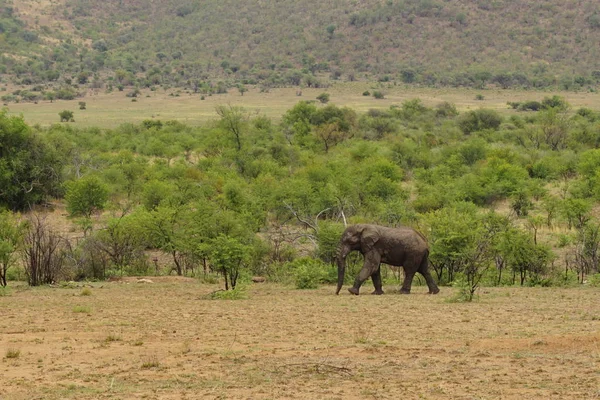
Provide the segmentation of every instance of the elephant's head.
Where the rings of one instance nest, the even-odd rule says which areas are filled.
[[[349,226],[344,232],[340,241],[337,253],[338,277],[338,283],[336,293],[338,295],[344,282],[346,258],[351,251],[358,250],[364,254],[372,250],[373,247],[379,239],[379,233],[375,226],[359,224],[357,225]]]

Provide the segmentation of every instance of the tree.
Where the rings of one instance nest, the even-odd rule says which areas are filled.
[[[164,252],[171,255],[177,275],[183,276],[188,269],[194,270],[194,249],[202,240],[195,235],[194,228],[195,222],[186,208],[182,206],[178,207],[165,207],[159,207],[150,212],[142,214],[141,218],[142,222],[142,228],[145,232],[151,246]]]
[[[90,72],[86,71],[81,71],[77,76],[77,80],[79,84],[85,84],[87,83],[90,76],[91,75]]]
[[[326,29],[328,34],[329,39],[332,39],[334,35],[335,29],[336,31],[336,26],[331,24],[332,25],[328,25]]]
[[[75,181],[70,182],[67,186],[65,198],[67,210],[71,216],[80,216],[89,219],[93,213],[103,210],[108,199],[108,187],[95,176],[87,176]]]
[[[5,111],[0,111],[0,205],[12,209],[21,210],[43,201],[48,196],[58,194],[59,189],[62,182],[62,168],[64,161],[59,153],[42,137],[32,132],[21,117],[8,117]]]
[[[230,134],[235,143],[237,151],[241,151],[243,145],[242,140],[243,134],[248,122],[248,115],[243,107],[228,105],[221,105],[216,107],[216,111],[220,118],[220,125],[226,132]]]
[[[596,149],[592,149],[584,152],[580,155],[577,169],[580,175],[585,191],[586,196],[593,196],[598,199],[600,196],[600,150]]]
[[[567,221],[569,230],[573,227],[579,229],[583,228],[590,218],[590,213],[592,206],[589,200],[573,198],[567,198],[560,203],[560,212]]]
[[[488,129],[497,130],[502,122],[502,118],[499,113],[494,110],[486,109],[478,109],[480,110],[469,111],[459,116],[458,121],[458,126],[466,135],[477,131]]]
[[[578,230],[577,240],[574,252],[575,254],[575,266],[580,282],[583,283],[586,275],[600,272],[600,224],[596,222],[588,222],[585,226]]]
[[[318,100],[323,104],[324,104],[328,103],[330,99],[330,95],[327,93],[323,93],[319,95],[315,98]]]
[[[310,134],[312,129],[311,121],[318,110],[315,104],[305,101],[300,101],[283,115],[282,122],[284,132],[290,144],[294,138],[302,145],[306,139]]]
[[[59,112],[60,120],[60,122],[74,122],[74,114],[72,111],[66,110],[62,110],[64,111]]]
[[[426,218],[430,231],[429,235],[431,252],[430,260],[438,276],[438,280],[443,281],[443,271],[447,270],[447,277],[445,281],[449,283],[455,279],[455,274],[462,274],[463,280],[460,288],[462,300],[472,301],[483,277],[492,264],[496,254],[495,247],[496,238],[508,229],[509,223],[507,218],[493,212],[483,215],[479,215],[474,207],[469,203],[459,204],[452,207],[447,207],[428,214]]]
[[[557,151],[566,147],[570,125],[568,115],[557,106],[539,112],[538,118],[542,139],[545,144],[549,146],[551,150]]]
[[[490,266],[495,254],[493,245],[496,237],[507,229],[508,224],[508,220],[504,217],[491,211],[481,219],[481,223],[479,228],[474,235],[474,245],[471,250],[467,255],[463,273],[466,279],[466,286],[461,290],[464,290],[463,296],[466,301],[472,301],[482,279]]]
[[[342,131],[337,123],[330,123],[326,124],[320,125],[315,128],[315,135],[318,140],[323,143],[325,152],[327,153],[331,147],[345,140],[347,136],[346,132]]]
[[[120,218],[113,218],[108,221],[105,228],[96,232],[93,237],[96,250],[108,256],[113,266],[118,268],[123,274],[123,268],[127,266],[144,266],[146,262],[146,258],[144,251],[146,244],[146,240],[140,227],[139,219],[134,213]]]
[[[63,239],[53,231],[51,229],[45,219],[37,214],[29,216],[28,223],[28,228],[24,236],[23,252],[25,272],[30,286],[36,286],[46,284],[50,284],[58,280],[61,269],[65,260],[64,243]]]
[[[548,246],[535,244],[532,237],[529,233],[513,228],[502,233],[496,248],[502,254],[507,266],[511,268],[513,272],[513,284],[518,273],[521,286],[525,283],[527,276],[536,277],[545,271],[546,266],[551,260],[553,256]]]
[[[210,260],[216,270],[222,273],[225,280],[225,290],[235,290],[240,273],[244,269],[248,267],[250,259],[250,247],[241,243],[238,239],[225,235],[221,234],[213,239],[210,244]]]
[[[460,210],[454,207],[440,209],[427,214],[426,218],[429,227],[430,255],[430,260],[437,275],[438,281],[449,283],[453,281],[456,273],[462,270],[467,260],[469,253],[475,248],[475,239],[477,236],[480,228],[480,224],[476,217],[474,210]]]
[[[0,212],[0,286],[6,287],[7,285],[6,277],[8,269],[13,265],[15,261],[14,256],[17,251],[22,245],[22,243],[27,226],[25,221],[20,220],[19,216],[13,214],[7,211]]]
[[[385,94],[381,91],[374,91],[373,93],[373,97],[376,99],[383,99],[385,98]]]

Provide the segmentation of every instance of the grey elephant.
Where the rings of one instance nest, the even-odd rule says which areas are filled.
[[[339,294],[344,281],[346,258],[351,251],[359,251],[364,257],[364,264],[354,283],[353,287],[348,289],[351,294],[358,295],[360,287],[371,276],[375,290],[373,294],[383,294],[380,267],[381,263],[404,268],[405,276],[400,292],[406,294],[410,293],[413,277],[417,271],[425,278],[430,294],[437,294],[439,289],[429,271],[428,259],[429,251],[428,243],[423,235],[411,228],[407,227],[392,228],[368,224],[357,224],[346,228],[341,238],[337,254],[338,276],[338,282],[336,294]]]

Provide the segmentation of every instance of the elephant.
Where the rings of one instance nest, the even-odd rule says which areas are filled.
[[[369,224],[356,224],[346,228],[341,238],[337,252],[338,280],[336,295],[340,292],[344,281],[346,258],[351,251],[359,251],[364,257],[364,264],[360,272],[355,279],[353,287],[347,290],[351,293],[358,296],[361,284],[371,276],[375,290],[372,294],[379,295],[383,294],[380,268],[380,264],[384,263],[394,266],[403,266],[405,273],[405,278],[399,293],[406,294],[410,293],[413,277],[417,271],[425,278],[430,294],[439,294],[439,289],[429,271],[429,249],[427,240],[422,234],[411,228],[407,227],[393,228]]]

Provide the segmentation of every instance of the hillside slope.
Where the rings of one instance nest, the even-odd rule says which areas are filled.
[[[12,11],[3,13],[0,22],[0,48],[4,72],[30,83],[50,80],[48,71],[57,71],[63,79],[67,74],[84,83],[120,72],[118,81],[125,84],[142,77],[147,85],[163,83],[186,86],[190,81],[215,79],[282,84],[317,84],[313,75],[345,79],[365,79],[396,80],[427,85],[478,86],[493,83],[503,87],[520,86],[560,86],[567,89],[597,84],[600,79],[600,4],[595,0],[456,0],[452,1],[430,0],[280,0],[276,1],[202,0],[25,0],[0,0],[0,9]]]

